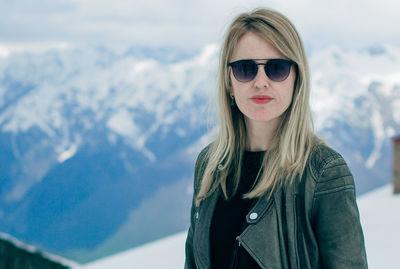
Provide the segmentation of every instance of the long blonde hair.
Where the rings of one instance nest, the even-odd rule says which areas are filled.
[[[243,115],[237,107],[229,105],[231,101],[229,92],[231,84],[228,65],[236,45],[242,36],[249,32],[254,33],[269,42],[286,57],[296,63],[296,76],[293,94],[292,103],[281,117],[281,123],[269,148],[265,155],[255,184],[249,193],[245,194],[243,198],[253,198],[265,196],[270,197],[272,193],[286,182],[292,183],[296,177],[302,175],[312,146],[318,140],[314,134],[312,120],[309,103],[310,85],[309,68],[304,47],[297,31],[290,21],[283,15],[275,11],[267,9],[257,9],[252,12],[240,14],[232,23],[228,29],[221,49],[217,87],[217,100],[219,108],[219,131],[216,139],[211,145],[206,156],[208,162],[204,171],[199,191],[195,201],[197,206],[220,185],[226,200],[235,193],[240,180],[242,158],[246,143],[246,128]],[[231,171],[233,175],[233,182],[229,183],[233,188],[233,192],[228,195],[227,190],[227,176]]]

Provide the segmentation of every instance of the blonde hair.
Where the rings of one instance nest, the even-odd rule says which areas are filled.
[[[264,158],[254,186],[249,193],[245,194],[243,198],[253,198],[265,196],[270,197],[274,191],[281,187],[285,182],[292,183],[297,176],[301,176],[305,168],[311,147],[318,140],[314,134],[312,120],[309,103],[310,85],[309,68],[304,47],[297,31],[290,21],[283,15],[275,11],[267,9],[257,9],[249,13],[240,14],[232,23],[228,29],[221,49],[217,87],[220,126],[216,140],[212,143],[206,155],[208,162],[205,168],[196,201],[197,206],[220,185],[226,200],[237,191],[241,172],[241,162],[246,143],[246,128],[243,115],[237,107],[229,105],[231,101],[229,91],[231,87],[229,63],[236,45],[242,36],[249,32],[256,34],[270,43],[286,57],[296,63],[296,77],[291,105],[281,117],[281,123],[269,148]],[[228,196],[227,189],[227,176],[232,171],[234,181],[230,183],[234,190]]]

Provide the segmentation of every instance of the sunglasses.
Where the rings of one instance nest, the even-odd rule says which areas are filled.
[[[273,81],[278,82],[283,81],[289,76],[291,65],[296,64],[294,61],[283,59],[245,59],[229,63],[228,64],[232,69],[233,74],[236,79],[241,82],[248,82],[254,79],[258,72],[258,65],[264,65],[264,70],[267,77]],[[266,60],[266,63],[258,63],[254,60]]]

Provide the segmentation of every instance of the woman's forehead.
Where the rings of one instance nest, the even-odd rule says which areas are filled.
[[[282,53],[276,48],[268,41],[260,36],[252,32],[248,32],[242,36],[238,41],[236,45],[233,50],[232,57],[231,61],[242,59],[262,59],[281,58],[283,57]]]

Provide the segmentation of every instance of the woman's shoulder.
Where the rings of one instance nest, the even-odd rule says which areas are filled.
[[[310,152],[309,162],[316,168],[318,168],[336,160],[344,160],[341,154],[331,147],[324,142],[320,142],[313,145]]]
[[[316,181],[321,182],[332,180],[336,178],[341,178],[345,176],[352,176],[347,164],[342,155],[332,148],[325,143],[321,142],[314,145],[311,150],[308,162],[313,174]]]
[[[195,168],[197,169],[204,165],[206,162],[207,164],[208,156],[209,152],[212,145],[212,143],[210,143],[201,150],[197,157]]]
[[[197,157],[194,170],[194,184],[195,192],[197,192],[199,190],[201,181],[204,171],[206,168],[208,161],[210,149],[212,145],[212,143],[209,144],[201,150]]]

